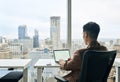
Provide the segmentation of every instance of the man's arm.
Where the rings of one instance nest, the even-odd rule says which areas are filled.
[[[77,50],[74,54],[73,58],[70,58],[66,61],[65,61],[61,59],[59,62],[61,69],[68,70],[73,70],[80,69],[81,59],[80,55],[78,51]]]

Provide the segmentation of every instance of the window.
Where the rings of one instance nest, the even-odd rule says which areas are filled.
[[[77,50],[75,49],[79,49],[85,46],[82,45],[84,44],[82,40],[82,29],[83,25],[90,21],[93,21],[99,24],[101,28],[100,35],[99,33],[98,40],[99,42],[104,45],[110,50],[110,49],[114,49],[114,45],[120,45],[120,35],[119,37],[120,33],[120,27],[119,29],[120,25],[120,15],[118,14],[120,14],[119,10],[120,12],[119,6],[120,8],[120,1],[118,0],[113,0],[115,1],[111,0],[73,0],[72,3],[72,39],[74,43],[72,43],[73,51]]]
[[[9,53],[7,54],[11,54],[9,58],[13,58],[18,56],[20,58],[26,58],[26,54],[32,53],[32,51],[41,51],[41,53],[47,50],[48,52],[54,50],[52,49],[57,49],[66,48],[66,40],[67,34],[66,36],[67,28],[67,5],[67,1],[65,0],[59,0],[61,1],[53,0],[34,0],[36,1],[30,0],[22,0],[18,1],[14,0],[9,1],[3,0],[5,1],[0,1],[0,23],[1,21],[0,26],[1,26],[0,30],[0,34],[1,48],[3,48],[3,46],[2,44],[4,43],[6,44],[3,44],[8,46],[4,48],[9,50]]]

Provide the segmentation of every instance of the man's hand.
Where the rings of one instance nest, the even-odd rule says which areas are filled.
[[[65,63],[66,62],[62,59],[60,59],[59,62],[59,64],[63,66]]]

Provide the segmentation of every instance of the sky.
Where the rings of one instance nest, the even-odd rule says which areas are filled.
[[[60,24],[60,31],[61,39],[66,39],[67,35],[67,0],[0,0],[0,36],[3,36],[9,39],[19,38],[18,37],[18,26],[21,25],[27,25],[27,30],[28,36],[30,36],[32,38],[34,34],[34,29],[37,29],[39,32],[39,39],[45,39],[50,37],[50,16],[59,16],[61,17]],[[99,38],[120,38],[120,0],[72,0],[72,38],[75,39],[82,39],[82,26],[88,22],[91,21],[95,22],[99,24],[101,29],[100,33]]]

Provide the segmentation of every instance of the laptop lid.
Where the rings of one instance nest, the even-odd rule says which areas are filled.
[[[69,57],[70,59],[70,53],[69,49],[63,49],[59,50],[53,50],[53,53],[55,62],[57,62],[58,63],[60,59],[67,60]]]

